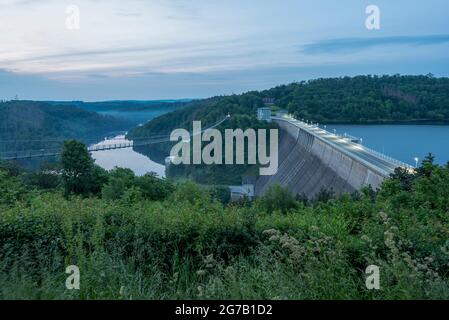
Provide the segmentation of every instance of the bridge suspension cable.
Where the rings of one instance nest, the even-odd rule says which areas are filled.
[[[104,143],[100,142],[87,147],[88,152],[93,152],[117,149],[130,148],[140,146],[170,142],[170,135],[155,135],[151,136],[134,138],[132,141],[117,142],[113,143]],[[0,159],[7,160],[13,160],[34,158],[41,157],[50,157],[59,155],[61,151],[60,148],[53,148],[29,150],[15,150],[3,152],[0,152]],[[190,137],[202,133],[206,130],[216,128],[230,118],[230,114],[198,132],[190,132]],[[46,140],[35,140],[32,142],[63,142],[66,140],[58,139],[50,139]],[[8,142],[30,142],[33,140],[12,140]],[[98,142],[99,141],[90,139],[90,141],[94,141]],[[7,140],[0,140],[1,142]],[[88,139],[83,141],[89,141]]]

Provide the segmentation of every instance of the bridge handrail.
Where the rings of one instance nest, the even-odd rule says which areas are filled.
[[[363,145],[358,144],[346,139],[347,142],[356,145],[358,145],[373,155],[389,162],[392,164],[409,169],[414,169],[412,166],[401,161],[393,158],[389,156],[374,150]],[[306,127],[314,133],[312,129],[318,129],[325,132],[330,135],[340,137],[344,139],[346,137],[339,135],[337,135],[319,127],[315,125],[306,123],[293,117],[288,115],[284,115],[283,117],[273,117],[273,119],[285,120],[287,121],[292,120],[300,122],[302,125]]]
[[[139,141],[134,144],[134,140],[125,142],[107,144],[100,142],[96,144],[88,146],[87,149],[90,152],[101,151],[122,148],[129,148],[135,146],[142,146],[150,144],[166,142],[170,142],[170,135],[164,135],[166,136],[159,135],[159,136],[153,136],[154,141],[148,142],[148,138],[146,141]],[[0,152],[0,159],[9,160],[29,158],[36,157],[44,157],[50,155],[52,156],[60,154],[60,149],[56,149],[51,149],[23,150],[4,151]],[[190,133],[190,137],[204,132],[205,130],[214,128],[218,126],[231,117],[228,115],[223,118],[210,125],[210,126],[203,129],[199,132],[194,132]],[[154,138],[158,137],[158,139]]]

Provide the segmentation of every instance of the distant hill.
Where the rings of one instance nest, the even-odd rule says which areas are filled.
[[[86,110],[95,112],[114,111],[139,111],[151,109],[164,108],[164,109],[171,108],[175,109],[182,106],[192,101],[192,99],[182,99],[178,100],[147,100],[149,101],[141,100],[118,100],[106,101],[94,102],[72,101],[44,101],[47,103],[52,105],[67,106],[73,106],[81,108]]]
[[[152,100],[148,101],[132,100],[124,100],[106,101],[94,102],[72,101],[47,101],[48,104],[61,106],[76,107],[85,110],[128,120],[132,123],[131,127],[147,123],[150,120],[168,112],[179,110],[183,108],[193,100],[189,99],[183,99],[181,100]]]

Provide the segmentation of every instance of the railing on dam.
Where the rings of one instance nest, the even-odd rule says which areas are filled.
[[[384,154],[377,151],[373,149],[363,146],[364,149],[373,155],[374,155],[392,163],[398,166],[399,167],[401,167],[409,169],[414,169],[414,167],[408,164]]]
[[[332,144],[340,148],[344,152],[353,157],[359,158],[361,162],[368,162],[370,166],[378,167],[382,171],[389,173],[393,172],[394,168],[401,167],[411,170],[415,168],[408,164],[398,160],[392,157],[367,147],[361,144],[362,139],[347,134],[343,135],[340,135],[335,132],[330,132],[322,128],[315,124],[310,124],[300,120],[298,120],[289,115],[285,114],[284,115],[273,117],[273,120],[283,120],[288,122],[305,130],[314,136],[330,144]]]

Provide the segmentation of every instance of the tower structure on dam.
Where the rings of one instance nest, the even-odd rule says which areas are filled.
[[[272,176],[262,176],[258,178],[255,187],[255,192],[257,196],[263,195],[271,185],[279,184],[287,188],[296,194],[302,194],[311,199],[323,189],[332,190],[338,194],[359,190],[364,186],[370,185],[374,188],[379,187],[383,181],[398,167],[412,168],[406,164],[367,148],[352,139],[322,130],[315,125],[311,125],[295,119],[287,115],[283,115],[271,118],[280,126],[279,163],[278,172]]]

